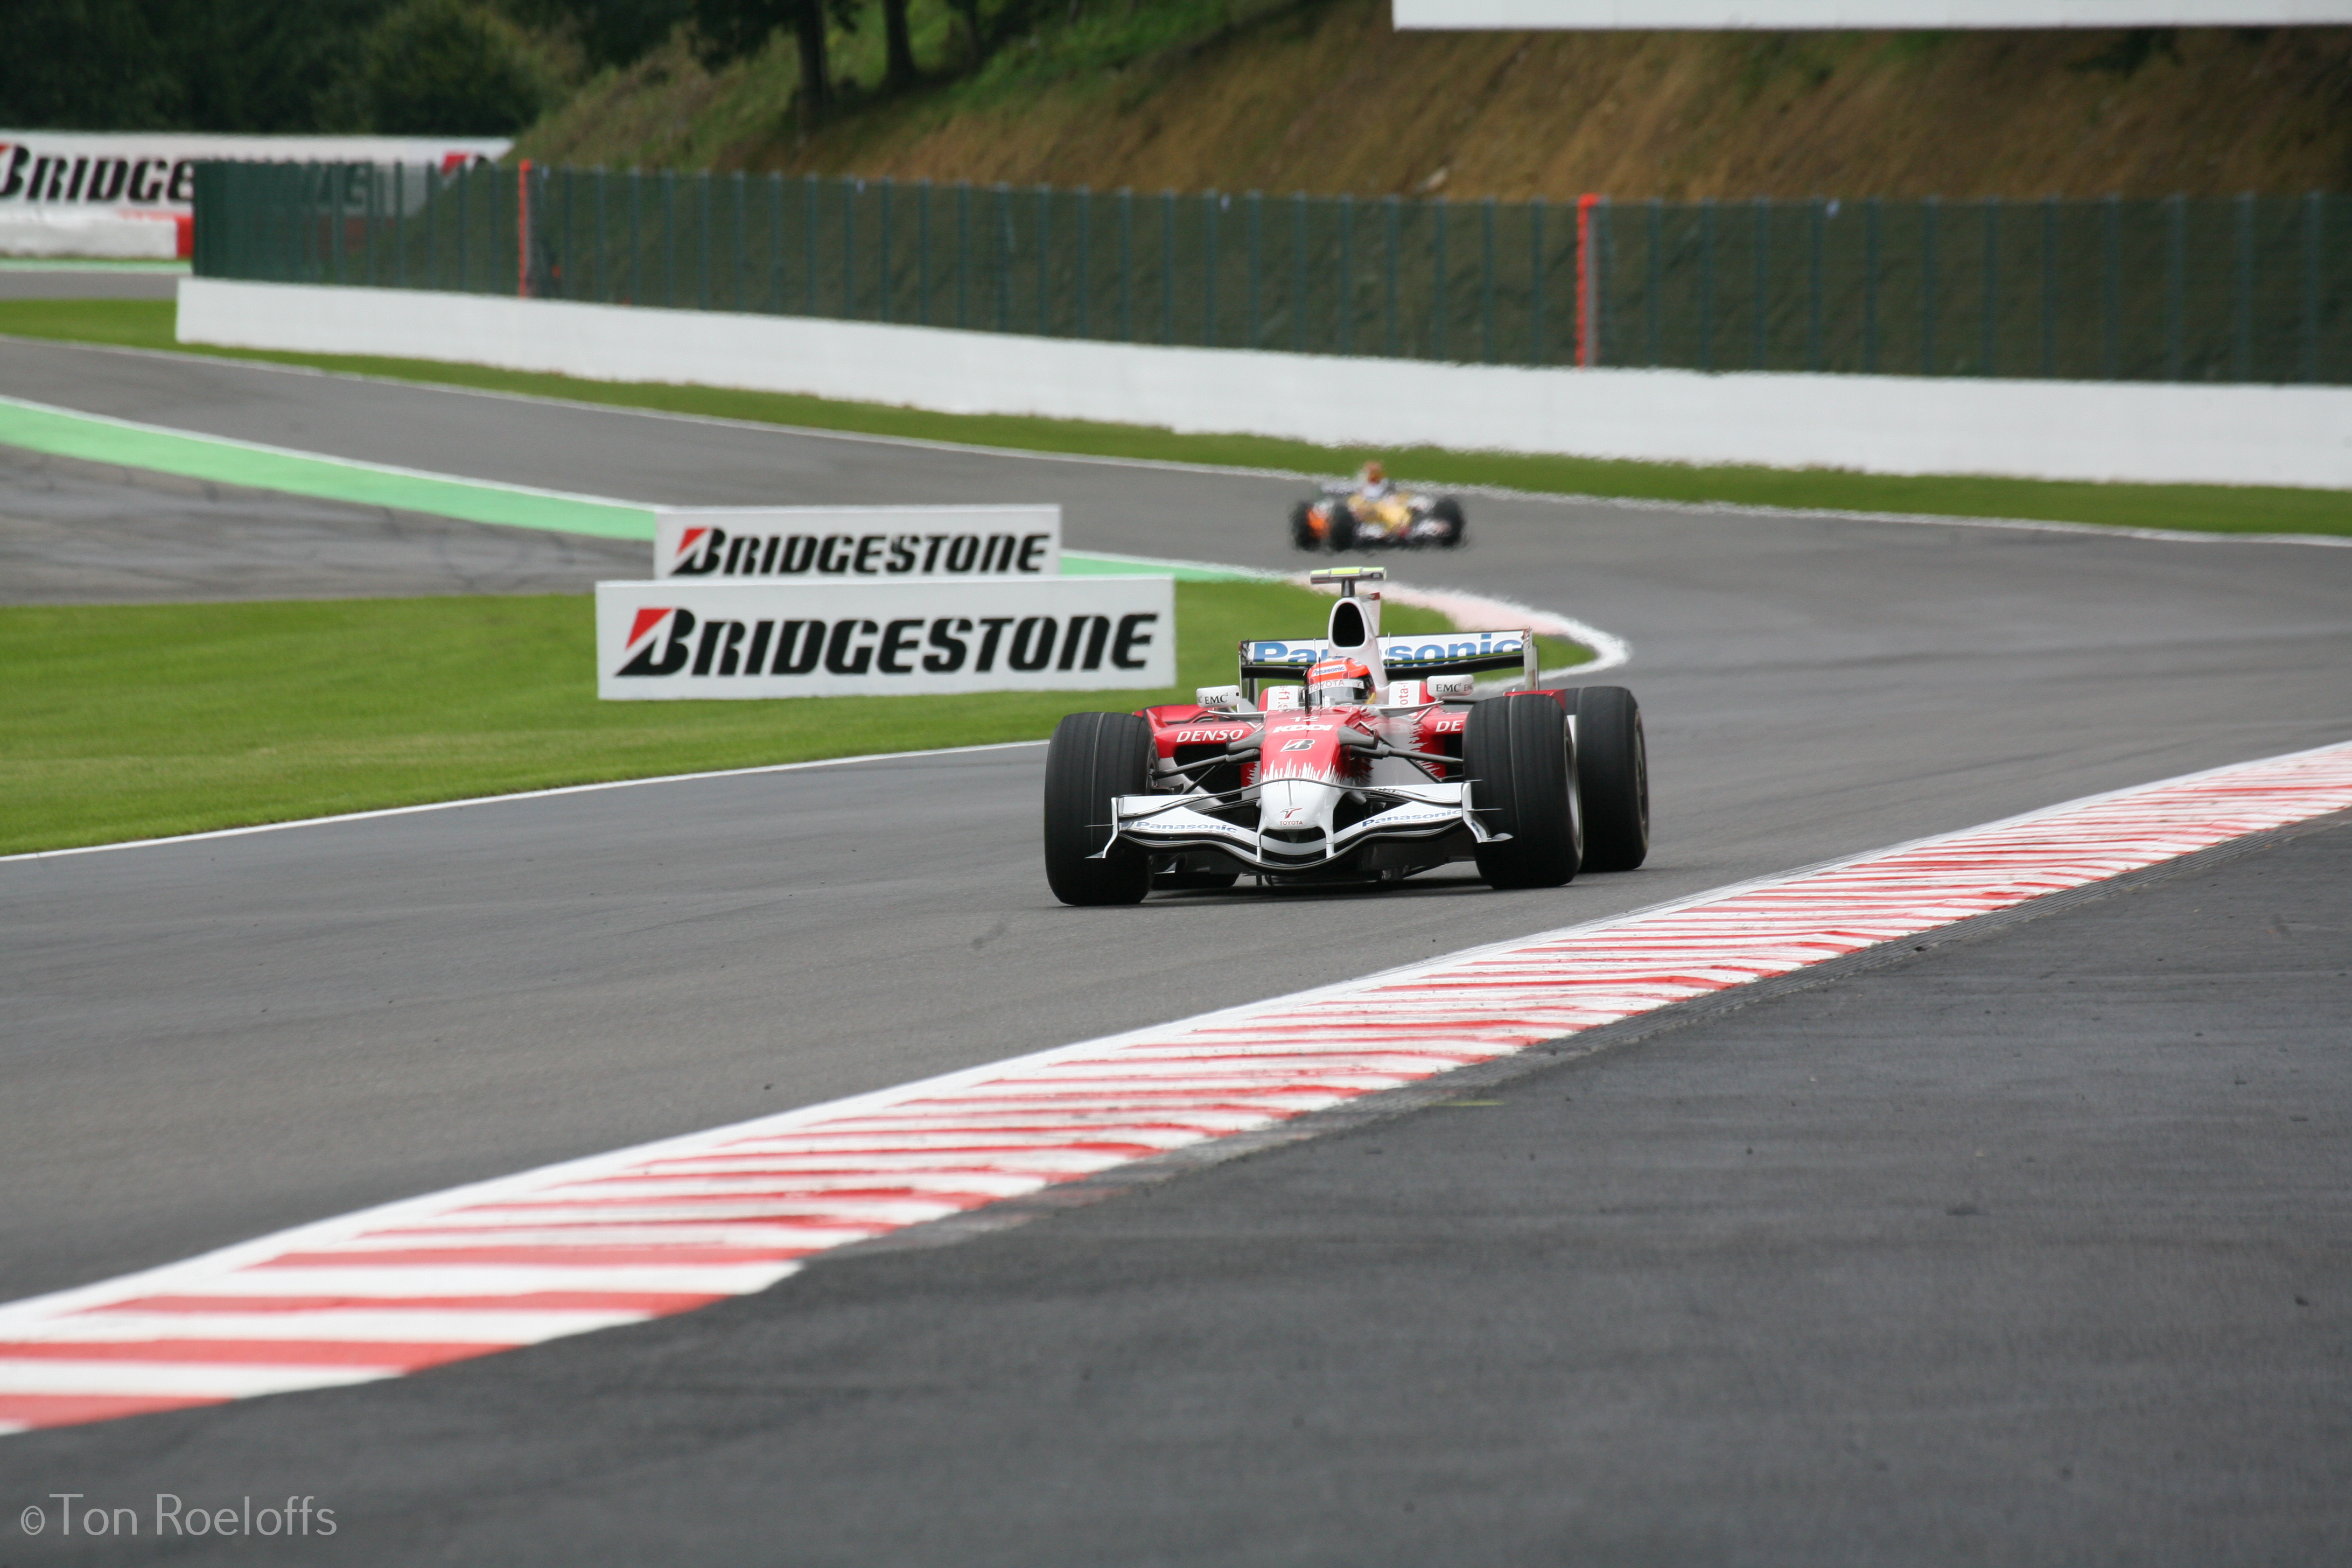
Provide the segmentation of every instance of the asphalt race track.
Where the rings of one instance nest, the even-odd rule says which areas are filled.
[[[830,1262],[755,1300],[374,1387],[0,1440],[0,1500],[20,1506],[58,1489],[310,1493],[353,1510],[339,1548],[354,1560],[1310,1561],[2305,1561],[2352,1546],[2352,1440],[2344,1401],[2352,1237],[2343,1202],[2345,834],[2337,831],[1632,1047],[1467,1107],[1239,1164],[979,1244]],[[1381,896],[1189,896],[1106,913],[1054,905],[1036,864],[1036,748],[653,785],[0,866],[0,980],[9,999],[0,1164],[0,1300],[75,1284],[352,1207],[1301,986],[2130,784],[2352,736],[2352,550],[1479,499],[1468,553],[1395,563],[1407,580],[1486,589],[1572,614],[1631,639],[1655,761],[1658,853],[1643,871],[1515,895],[1439,876]],[[650,501],[1060,501],[1074,547],[1294,567],[1278,526],[1297,482],[816,437],[205,363],[5,342],[0,385],[39,402],[362,458]],[[78,474],[79,493],[177,551],[190,597],[210,596],[202,558],[234,520],[160,492]],[[393,550],[320,566],[309,593],[392,565]],[[2185,953],[2204,982],[2175,992],[2148,978]]]

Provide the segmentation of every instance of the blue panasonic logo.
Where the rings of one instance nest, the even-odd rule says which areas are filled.
[[[1445,641],[1405,636],[1381,637],[1382,661],[1391,668],[1408,668],[1421,664],[1521,652],[1524,639],[1516,634],[1485,632],[1476,634],[1460,634]],[[1328,645],[1319,641],[1301,643],[1266,640],[1251,643],[1249,659],[1252,664],[1289,664],[1305,668],[1328,656]]]

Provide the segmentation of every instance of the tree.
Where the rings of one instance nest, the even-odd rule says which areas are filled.
[[[908,14],[908,0],[883,0],[887,62],[885,88],[895,89],[913,86],[918,75],[912,53]]]
[[[361,94],[371,129],[383,133],[477,136],[511,134],[535,120],[550,94],[521,36],[507,19],[469,0],[409,0],[369,32],[361,64]]]
[[[835,97],[828,67],[827,37],[831,25],[852,28],[856,25],[859,0],[695,0],[694,16],[699,42],[698,52],[709,68],[756,52],[779,27],[791,26],[799,55],[800,86],[797,101],[802,128],[805,130],[833,106]]]

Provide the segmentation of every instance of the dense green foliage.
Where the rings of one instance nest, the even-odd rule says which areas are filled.
[[[363,55],[359,91],[370,129],[391,134],[498,135],[516,132],[534,120],[555,93],[519,30],[506,18],[467,0],[407,0],[369,33]]]

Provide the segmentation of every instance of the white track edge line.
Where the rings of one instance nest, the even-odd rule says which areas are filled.
[[[1193,1031],[1271,1007],[1298,1005],[1402,980],[1529,944],[1558,941],[1942,843],[2021,826],[2144,793],[2173,789],[2245,768],[2274,765],[2347,749],[2352,742],[2334,742],[2285,753],[2236,762],[2075,798],[1990,821],[1748,879],[1625,911],[1474,946],[1308,989],[996,1060],[856,1095],[514,1173],[319,1220],[135,1273],[0,1305],[0,1334],[59,1315],[147,1294],[166,1293],[173,1281],[233,1270],[282,1253],[336,1243],[362,1231],[494,1200],[513,1193],[592,1178],[615,1169],[691,1155],[717,1144],[786,1131],[816,1121],[844,1118],[938,1094],[992,1077],[1177,1032]]]

